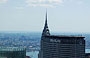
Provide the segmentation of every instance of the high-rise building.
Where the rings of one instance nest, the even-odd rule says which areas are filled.
[[[85,58],[85,41],[83,36],[72,36],[62,35],[58,36],[54,35],[50,35],[50,33],[47,22],[47,12],[46,15],[46,19],[44,28],[42,33],[41,40],[40,50],[38,56],[38,58]]]
[[[26,49],[25,48],[13,47],[0,47],[0,58],[26,58]]]

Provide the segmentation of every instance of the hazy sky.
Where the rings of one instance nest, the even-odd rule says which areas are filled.
[[[48,17],[48,22],[49,28],[51,32],[55,31],[60,32],[90,32],[90,0],[0,0],[0,31],[39,31],[41,32],[44,26],[45,17],[46,9],[47,7]]]

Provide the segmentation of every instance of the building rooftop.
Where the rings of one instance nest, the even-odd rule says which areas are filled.
[[[80,38],[86,38],[81,35],[50,35],[45,37],[53,37],[57,38],[64,37],[68,37],[73,38],[71,37],[75,38],[74,37],[78,38],[82,37]]]
[[[0,47],[0,51],[22,51],[26,49],[22,47]]]

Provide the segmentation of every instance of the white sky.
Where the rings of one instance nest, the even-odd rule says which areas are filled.
[[[47,7],[48,15],[48,22],[49,28],[51,32],[90,32],[90,0],[0,0],[0,31],[39,31],[41,32],[44,26],[45,17],[46,9]]]

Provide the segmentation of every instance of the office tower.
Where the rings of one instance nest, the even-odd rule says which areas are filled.
[[[50,33],[47,22],[47,14],[46,12],[46,17],[45,24],[42,34],[41,39],[41,43],[40,50],[38,56],[38,58],[85,58],[85,41],[83,36],[74,36],[60,35],[61,36],[51,35]]]

